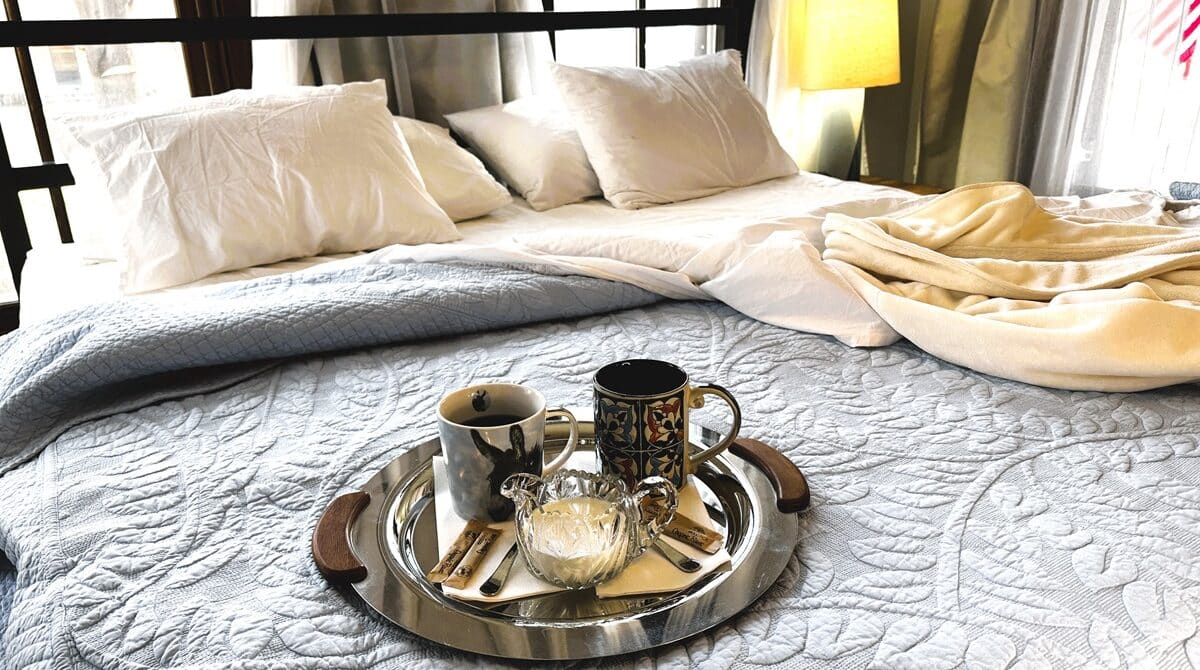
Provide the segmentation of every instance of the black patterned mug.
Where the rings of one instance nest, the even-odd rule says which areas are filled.
[[[713,384],[691,385],[687,373],[676,365],[662,361],[647,359],[632,359],[604,365],[594,376],[594,420],[597,450],[601,466],[605,472],[619,475],[631,485],[649,476],[662,476],[678,488],[686,484],[688,475],[700,464],[725,450],[737,437],[741,421],[740,407],[728,390]],[[705,395],[717,396],[726,402],[732,411],[733,418],[731,430],[720,443],[697,453],[692,453],[688,437],[688,409],[703,407]]]

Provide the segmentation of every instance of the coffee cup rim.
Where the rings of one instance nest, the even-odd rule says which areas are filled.
[[[644,358],[632,358],[607,363],[596,371],[593,375],[593,386],[595,390],[611,395],[625,398],[638,399],[656,398],[677,393],[686,388],[690,382],[690,375],[680,366],[670,362],[658,359]],[[618,365],[632,363],[642,363],[645,362],[669,366],[679,372],[683,378],[682,383],[677,387],[667,390],[652,393],[642,394],[627,393],[614,390],[601,384],[599,380],[600,374],[609,368]]]
[[[459,428],[470,430],[480,430],[479,426],[469,426],[449,419],[444,412],[444,406],[452,397],[465,393],[496,388],[520,389],[533,395],[538,403],[538,408],[530,414],[516,421],[487,427],[486,429],[506,428],[523,423],[536,417],[541,413],[546,411],[546,401],[544,395],[534,387],[524,384],[509,382],[485,382],[459,388],[444,394],[438,404],[437,411],[438,419],[447,424]]]

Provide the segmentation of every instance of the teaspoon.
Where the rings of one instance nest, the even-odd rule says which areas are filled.
[[[659,538],[654,541],[652,545],[654,549],[681,571],[688,573],[692,573],[701,569],[701,564],[697,561],[676,549]]]

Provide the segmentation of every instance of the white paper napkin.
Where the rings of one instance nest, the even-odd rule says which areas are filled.
[[[678,591],[692,585],[708,574],[729,567],[730,557],[724,547],[711,555],[665,536],[664,541],[701,563],[701,569],[693,573],[683,573],[651,548],[633,562],[618,576],[596,587],[596,594],[602,598]],[[443,586],[444,593],[460,600],[498,603],[558,592],[565,590],[534,577],[529,571],[522,557],[518,556],[504,587],[495,597],[484,596],[479,590],[515,543],[515,524],[512,520],[502,523],[490,522],[490,527],[500,530],[500,535],[490,551],[465,587],[460,589]],[[436,456],[433,460],[438,547],[438,555],[443,556],[467,523],[454,512],[446,482],[444,458]],[[678,493],[678,511],[699,523],[714,528],[695,486],[688,486]],[[596,470],[595,454],[588,452],[575,453],[568,461],[565,467],[592,472]]]

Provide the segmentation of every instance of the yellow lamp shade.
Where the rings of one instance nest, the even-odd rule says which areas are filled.
[[[788,14],[789,44],[789,78],[796,87],[810,90],[872,87],[895,84],[900,81],[898,8],[896,0],[791,0]]]

